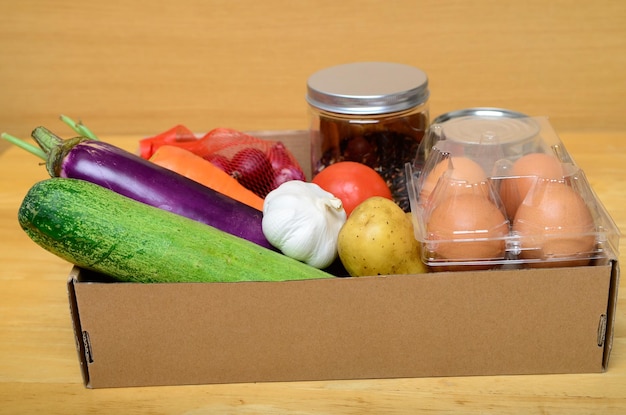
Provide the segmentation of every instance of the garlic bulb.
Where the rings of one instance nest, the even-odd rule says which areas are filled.
[[[337,256],[337,240],[339,232],[346,220],[347,216],[340,199],[313,183],[297,180],[293,180],[284,183],[269,193],[264,200],[262,226],[263,233],[269,242],[288,256],[320,269],[330,266]]]

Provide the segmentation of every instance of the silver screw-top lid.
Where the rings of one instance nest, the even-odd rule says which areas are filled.
[[[359,62],[330,67],[319,71],[310,76],[307,83],[307,102],[311,105],[323,110],[336,113],[361,115],[389,113],[406,110],[425,103],[428,99],[429,95],[427,75],[420,69],[404,64],[380,62]]]

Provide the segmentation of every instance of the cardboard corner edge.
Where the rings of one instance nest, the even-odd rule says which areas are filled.
[[[615,322],[617,308],[620,271],[619,263],[616,259],[612,261],[611,276],[607,307],[605,336],[604,347],[604,351],[602,365],[602,371],[605,372],[608,368],[609,361],[613,343]]]
[[[79,310],[76,293],[76,285],[79,280],[80,270],[77,266],[73,266],[68,277],[67,284],[67,291],[69,299],[69,304],[75,342],[77,352],[84,386],[88,388],[91,388],[85,341],[81,324]]]

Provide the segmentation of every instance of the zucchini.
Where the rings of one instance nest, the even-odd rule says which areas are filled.
[[[18,211],[18,219],[22,228],[34,242],[55,255],[83,268],[106,274],[119,281],[148,283],[187,282],[271,281],[332,278],[332,275],[271,250],[199,222],[141,203],[89,182],[75,179],[51,178],[37,183],[28,191]]]

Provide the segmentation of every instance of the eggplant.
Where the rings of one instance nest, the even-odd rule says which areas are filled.
[[[80,137],[64,140],[44,127],[38,127],[32,132],[32,136],[47,156],[45,160],[47,170],[51,177],[73,178],[91,182],[134,200],[171,212],[208,225],[272,250],[276,250],[266,239],[262,230],[262,212],[168,169],[159,166],[132,153],[106,142]]]

